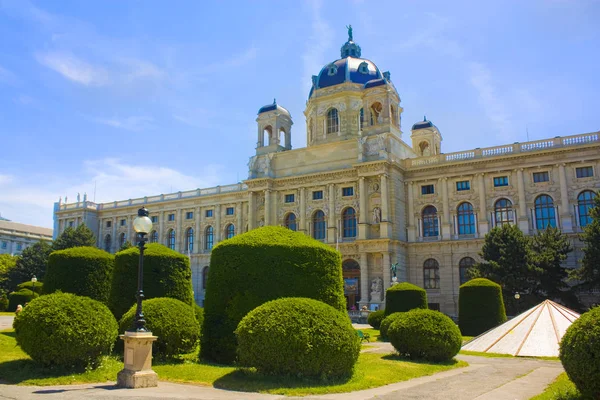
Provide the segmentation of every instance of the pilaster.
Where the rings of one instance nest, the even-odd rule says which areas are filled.
[[[265,227],[271,225],[271,190],[267,188],[264,192],[265,200],[264,223]]]
[[[558,164],[559,173],[560,189],[561,197],[560,220],[562,231],[568,233],[573,232],[573,227],[571,214],[569,208],[568,188],[567,187],[565,168],[565,164]]]
[[[383,272],[382,270],[383,280],[383,294],[382,299],[385,303],[386,290],[391,286],[391,269],[390,271],[391,263],[391,253],[384,251],[383,254],[383,260],[382,264]]]
[[[442,199],[443,215],[441,227],[441,235],[443,240],[449,240],[452,234],[451,230],[449,206],[448,189],[448,181],[446,177],[439,179],[438,183],[441,188],[442,192]]]
[[[196,207],[194,212],[195,214],[195,233],[193,247],[194,253],[200,253],[201,247],[201,222],[202,216],[200,207]]]
[[[306,190],[304,187],[300,188],[300,209],[299,224],[299,228],[298,228],[300,232],[307,233],[306,230]]]
[[[361,299],[359,303],[361,307],[369,304],[369,294],[370,282],[368,272],[368,253],[360,253],[360,276],[361,288],[360,286]]]
[[[329,184],[328,187],[329,194],[328,205],[329,211],[328,209],[327,222],[327,243],[335,243],[336,239],[336,230],[335,199],[335,184]]]
[[[483,236],[488,233],[489,230],[488,215],[486,203],[486,191],[484,178],[484,174],[482,173],[477,175],[478,185],[479,199],[480,203],[479,207],[480,211],[478,217],[479,231],[479,235]]]
[[[519,168],[516,170],[517,176],[518,195],[519,203],[519,211],[517,219],[520,230],[526,234],[530,233],[529,232],[529,220],[527,216],[527,212],[525,192],[524,183],[523,168]]]
[[[408,199],[408,219],[407,232],[408,236],[407,240],[410,242],[415,242],[417,234],[416,233],[417,228],[416,225],[414,209],[414,184],[412,181],[406,183],[408,187],[408,195],[407,193]]]
[[[380,238],[389,238],[391,230],[391,223],[389,217],[389,202],[390,200],[388,186],[388,176],[389,175],[385,174],[380,175],[381,199],[381,211],[382,213],[380,225]]]
[[[255,228],[255,199],[254,192],[250,191],[248,193],[248,230],[251,230]]]
[[[365,178],[360,176],[359,181],[359,206],[360,208],[359,213],[358,236],[358,240],[363,240],[367,239],[368,221],[367,199],[367,195],[365,186]],[[361,296],[362,299],[362,293]]]
[[[213,247],[219,242],[220,242],[222,237],[221,216],[221,206],[222,205],[218,204],[215,207],[215,212],[216,214],[215,219],[214,236],[214,240]]]

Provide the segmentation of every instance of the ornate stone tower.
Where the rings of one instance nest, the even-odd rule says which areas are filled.
[[[430,121],[424,117],[423,121],[415,123],[412,127],[412,132],[411,136],[413,149],[418,156],[431,156],[441,154],[441,145],[442,137],[437,127]]]
[[[256,155],[260,155],[280,151],[291,150],[291,128],[293,124],[291,116],[288,110],[277,104],[275,98],[273,103],[260,108],[258,112],[258,116],[256,120],[258,127],[258,138],[256,150]]]

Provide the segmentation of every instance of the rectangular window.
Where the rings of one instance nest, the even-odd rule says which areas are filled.
[[[428,303],[428,309],[431,310],[440,311],[440,304],[438,303]]]
[[[422,195],[434,194],[434,185],[432,184],[428,185],[422,185],[421,188]]]
[[[7,243],[8,242],[4,241],[2,243],[2,249],[6,249],[7,247]]]
[[[313,198],[313,200],[319,200],[323,199],[323,191],[314,191],[312,192]]]
[[[353,187],[344,187],[346,188],[342,188],[342,196],[353,196]]]
[[[106,221],[106,228],[111,228],[112,224],[112,221]]]
[[[508,176],[504,176],[500,177],[494,177],[493,181],[494,185],[494,187],[497,187],[508,186]]]
[[[120,222],[120,226],[126,226],[126,219],[121,219]]]
[[[194,215],[194,213],[192,212],[186,212],[186,219],[193,219]]]
[[[172,214],[168,214],[168,221],[175,221],[175,215],[174,213]]]
[[[579,178],[593,177],[593,167],[589,166],[587,167],[582,167],[576,168],[576,177]]]
[[[69,221],[68,225],[72,228],[74,224],[74,221]]]
[[[17,251],[21,251],[22,249],[22,245],[23,244],[19,243],[17,245]]]
[[[212,217],[213,217],[213,211],[211,208],[210,210],[206,210],[205,213],[205,217],[209,218]]]
[[[294,201],[294,196],[295,198],[294,194],[286,194],[285,197],[285,203],[293,203]]]
[[[537,172],[533,173],[533,181],[536,183],[544,182],[548,182],[549,180],[549,174],[546,170],[545,172]]]
[[[158,221],[158,217],[156,216],[151,216],[150,219],[151,217],[151,222],[153,223],[157,223]]]
[[[456,184],[456,190],[459,191],[463,191],[470,190],[470,181],[457,181]]]
[[[227,207],[226,210],[226,215],[234,215],[234,207]]]

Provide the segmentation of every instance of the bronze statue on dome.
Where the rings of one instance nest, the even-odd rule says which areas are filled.
[[[348,41],[353,41],[353,30],[351,25],[349,25],[345,27],[348,29]]]

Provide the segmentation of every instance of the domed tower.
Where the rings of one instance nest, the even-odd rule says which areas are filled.
[[[400,122],[401,108],[398,94],[392,82],[389,72],[383,72],[370,60],[361,58],[361,47],[353,41],[351,26],[348,30],[348,40],[341,48],[340,58],[325,65],[318,74],[312,77],[312,84],[305,112],[307,128],[307,146],[311,146],[336,141],[390,133],[401,138]]]
[[[256,120],[258,128],[258,138],[256,150],[256,155],[288,150],[291,150],[291,128],[293,124],[291,115],[287,109],[277,104],[275,98],[273,103],[262,107],[258,111],[258,116]]]
[[[437,127],[424,116],[423,121],[418,122],[413,125],[411,131],[412,146],[415,153],[419,156],[431,156],[441,154],[441,145],[442,137]]]

